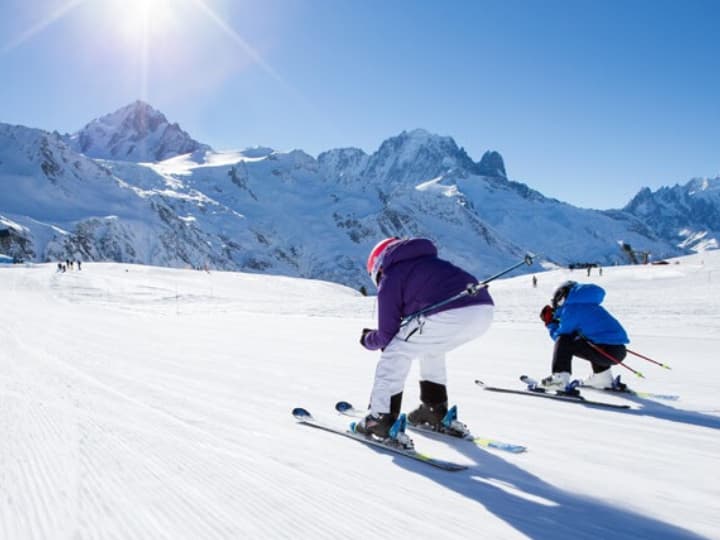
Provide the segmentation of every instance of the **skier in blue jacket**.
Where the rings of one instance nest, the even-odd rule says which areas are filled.
[[[466,295],[444,305],[432,308],[436,304],[452,297],[478,282],[474,276],[445,260],[438,258],[437,248],[429,239],[421,238],[402,239],[388,238],[376,244],[367,261],[367,271],[378,288],[378,329],[363,329],[360,342],[368,350],[381,350],[372,391],[369,414],[356,427],[358,432],[386,439],[390,427],[400,414],[403,389],[413,358],[419,358],[421,405],[408,415],[408,422],[415,425],[426,424],[435,429],[441,429],[441,423],[448,410],[447,382],[445,353],[483,334],[491,325],[494,309],[493,302],[486,288],[481,288],[475,295]],[[402,323],[409,316],[424,310],[428,310],[406,324]],[[461,430],[465,427],[455,420],[451,429]]]
[[[571,364],[574,356],[590,361],[594,373],[584,381],[582,385],[602,388],[612,387],[613,377],[610,366],[614,363],[607,355],[620,362],[626,357],[626,344],[630,342],[624,329],[618,321],[600,305],[605,297],[605,290],[595,284],[579,284],[573,281],[567,281],[558,287],[554,294],[551,305],[543,306],[540,316],[555,343],[552,364],[552,374],[541,381],[545,387],[563,389],[570,381],[572,371]]]

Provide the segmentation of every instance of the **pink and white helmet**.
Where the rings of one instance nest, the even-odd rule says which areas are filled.
[[[378,280],[381,268],[382,268],[382,261],[384,253],[389,246],[399,241],[399,237],[389,237],[377,243],[370,253],[367,262],[367,270],[374,284],[378,286]]]

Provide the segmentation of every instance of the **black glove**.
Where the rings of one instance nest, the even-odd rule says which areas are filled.
[[[363,327],[360,339],[360,344],[364,346],[365,346],[364,342],[365,336],[369,333],[373,331],[372,329],[364,328]]]
[[[540,313],[540,318],[544,323],[546,325],[550,324],[554,319],[554,312],[553,308],[549,305],[545,305],[542,309]]]

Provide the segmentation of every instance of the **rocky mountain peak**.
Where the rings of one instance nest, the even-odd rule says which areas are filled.
[[[138,100],[122,108],[94,120],[79,131],[67,137],[67,141],[74,150],[94,158],[139,162],[160,161],[183,154],[199,151],[210,150],[210,147],[195,140],[176,123],[170,123],[164,114],[143,101]]]
[[[477,164],[477,173],[483,176],[507,178],[504,161],[500,153],[496,151],[486,151],[479,162]]]
[[[651,227],[667,238],[683,239],[681,246],[699,250],[720,245],[720,177],[716,178],[696,178],[683,185],[661,188],[654,192],[647,188],[641,189],[623,210],[641,219]]]

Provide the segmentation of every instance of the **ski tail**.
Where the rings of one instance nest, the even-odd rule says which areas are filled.
[[[679,400],[680,396],[676,395],[656,393],[650,392],[638,391],[627,386],[627,384],[621,381],[621,375],[617,375],[613,380],[611,387],[603,389],[589,386],[582,386],[582,382],[578,381],[580,385],[583,389],[608,393],[620,394],[624,394],[645,399],[655,399],[669,401],[675,401]]]

